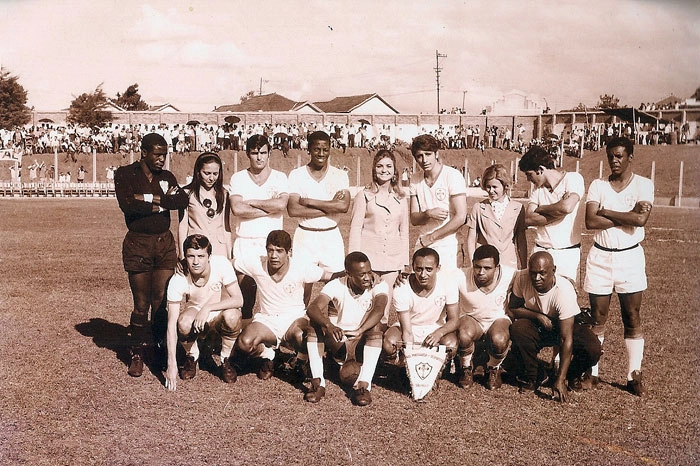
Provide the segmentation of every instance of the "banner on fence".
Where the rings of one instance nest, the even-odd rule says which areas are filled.
[[[16,152],[11,149],[0,149],[0,161],[13,161],[13,162],[22,160],[21,159],[21,151]]]

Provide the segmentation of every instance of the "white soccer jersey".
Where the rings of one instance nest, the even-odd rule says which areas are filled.
[[[356,330],[361,324],[367,313],[371,311],[375,300],[379,295],[389,296],[389,286],[382,280],[371,288],[356,296],[353,295],[348,286],[347,277],[341,277],[327,283],[320,292],[330,298],[338,312],[338,321],[335,325],[345,330]]]
[[[595,202],[602,208],[623,212],[632,210],[637,202],[645,201],[653,204],[654,196],[654,185],[650,179],[634,174],[633,178],[625,188],[618,193],[611,186],[609,180],[597,179],[591,183],[586,203]],[[645,236],[644,227],[626,226],[617,226],[595,231],[594,241],[600,245],[608,248],[621,249],[631,247],[643,240]]]
[[[410,318],[411,324],[415,326],[442,325],[446,322],[446,318],[445,305],[458,303],[459,297],[459,293],[457,285],[453,277],[443,272],[438,272],[434,288],[429,292],[427,296],[419,296],[414,293],[408,280],[403,284],[394,289],[392,303],[393,307],[396,312],[410,312]]]
[[[449,166],[443,165],[440,173],[432,186],[428,186],[422,173],[415,173],[412,179],[409,190],[411,196],[415,196],[419,207],[420,211],[424,211],[434,208],[441,208],[450,211],[450,198],[455,195],[466,194],[466,185],[464,179],[459,171]],[[443,221],[433,219],[429,219],[427,223],[418,227],[418,235],[428,234],[436,230],[448,222],[451,218],[451,214]],[[456,232],[432,243],[438,246],[457,245]]]
[[[188,309],[196,309],[198,312],[205,304],[212,303],[218,303],[221,299],[221,289],[237,281],[236,274],[230,262],[226,257],[213,255],[210,258],[210,274],[207,283],[200,287],[193,283],[190,275],[184,276],[180,274],[174,274],[169,282],[167,292],[167,302],[181,302],[184,298]]]
[[[579,208],[580,200],[576,203],[573,211],[562,218],[550,224],[537,227],[535,243],[544,248],[563,249],[581,243],[582,220]],[[563,178],[552,191],[543,186],[534,190],[530,196],[529,203],[537,206],[554,204],[560,201],[565,193],[577,194],[580,199],[584,199],[585,187],[584,179],[580,174],[573,172],[566,172]]]
[[[517,271],[513,279],[512,293],[516,296],[523,298],[525,302],[524,307],[529,310],[542,313],[553,319],[565,320],[580,313],[580,309],[578,305],[576,291],[573,285],[569,280],[562,276],[556,276],[556,282],[553,288],[546,293],[540,294],[533,286],[527,269]]]
[[[254,279],[258,288],[260,309],[259,313],[272,316],[285,315],[296,315],[301,318],[306,312],[304,301],[304,284],[317,282],[322,278],[324,271],[316,265],[303,261],[290,259],[289,269],[283,278],[278,282],[272,279],[267,270],[267,256],[251,258],[244,257],[235,259],[235,268]]]
[[[507,295],[515,270],[509,267],[501,266],[501,275],[497,285],[491,292],[486,293],[477,286],[474,280],[473,270],[471,267],[461,270],[457,276],[460,301],[460,310],[461,314],[469,315],[481,323],[489,323],[501,317],[505,317]]]
[[[255,199],[264,200],[277,198],[281,195],[289,192],[288,181],[285,174],[276,170],[272,170],[267,180],[260,186],[255,183],[251,177],[248,170],[243,170],[232,175],[230,181],[230,195],[240,195],[244,200]],[[252,219],[245,219],[237,218],[236,232],[237,237],[250,238],[266,238],[270,231],[283,229],[283,219],[281,211],[280,213]]]
[[[319,181],[315,180],[310,174],[307,166],[301,166],[291,171],[289,175],[289,192],[299,194],[300,197],[322,200],[332,200],[337,191],[349,189],[349,180],[347,172],[329,165],[325,176]],[[335,220],[326,216],[315,218],[300,218],[299,224],[305,227],[317,229],[321,229],[332,228],[338,224]]]

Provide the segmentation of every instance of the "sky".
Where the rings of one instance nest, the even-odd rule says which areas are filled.
[[[277,93],[297,101],[325,101],[337,96],[377,93],[402,113],[434,113],[436,109],[436,52],[440,52],[440,107],[462,107],[475,114],[513,88],[541,98],[555,111],[571,108],[580,103],[593,107],[604,92],[620,98],[620,103],[630,105],[657,101],[670,95],[689,97],[700,85],[700,0],[471,1],[337,0],[269,0],[263,1],[99,0],[0,0],[0,66],[17,77],[28,93],[28,105],[42,111],[66,109],[75,96],[94,90],[99,84],[110,98],[137,82],[143,99],[150,104],[170,103],[184,112],[210,111],[216,106],[237,103],[246,92]]]

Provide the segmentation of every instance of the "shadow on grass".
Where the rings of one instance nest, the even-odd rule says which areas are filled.
[[[116,358],[126,366],[128,366],[131,360],[129,327],[123,325],[111,322],[101,318],[92,318],[88,321],[75,325],[75,329],[83,336],[91,338],[96,346],[100,348],[104,348],[114,352]],[[165,361],[163,357],[164,355],[152,346],[148,346],[144,354],[144,363],[152,374],[164,384],[165,379],[163,374]]]

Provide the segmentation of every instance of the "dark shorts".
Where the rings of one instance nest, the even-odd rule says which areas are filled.
[[[137,233],[128,231],[124,239],[122,249],[122,257],[124,268],[127,272],[147,272],[157,269],[175,269],[177,262],[176,245],[172,234],[170,231],[160,234],[149,234]]]

